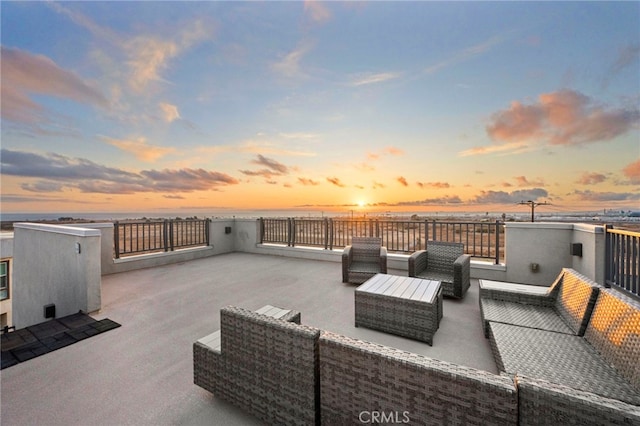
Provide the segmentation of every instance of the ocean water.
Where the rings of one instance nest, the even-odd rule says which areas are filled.
[[[62,218],[71,218],[80,220],[99,221],[111,221],[129,219],[166,219],[195,217],[200,218],[234,218],[285,217],[305,218],[334,217],[360,217],[364,215],[368,218],[384,218],[397,217],[408,218],[415,214],[423,218],[435,219],[456,218],[464,220],[502,220],[502,214],[497,212],[452,212],[396,211],[392,212],[386,211],[364,213],[356,210],[338,211],[327,211],[306,209],[284,210],[269,209],[261,210],[226,210],[221,210],[130,212],[70,212],[10,213],[0,212],[0,220],[4,222],[55,220]],[[627,213],[618,212],[605,214],[601,212],[590,212],[536,213],[536,220],[553,221],[573,220],[580,221],[640,221],[640,217]],[[506,215],[507,220],[529,220],[530,214],[524,211],[516,213],[511,212]]]

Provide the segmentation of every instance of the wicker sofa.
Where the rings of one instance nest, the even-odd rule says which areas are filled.
[[[530,421],[520,424],[538,424],[525,413],[538,410],[541,403],[552,411],[557,411],[572,421],[583,420],[574,424],[610,424],[609,415],[635,424],[640,421],[640,329],[640,302],[612,289],[603,288],[572,269],[564,269],[545,295],[534,295],[524,292],[480,288],[480,304],[483,324],[499,370],[511,376],[518,376],[519,395],[521,415]],[[560,393],[566,401],[553,400]]]
[[[278,319],[237,307],[226,307],[221,310],[221,331],[196,342],[193,346],[195,383],[251,413],[268,424],[327,424],[398,423],[434,425],[566,425],[640,424],[640,406],[552,382],[511,373],[493,374],[298,324],[300,315],[295,311]],[[633,307],[619,315],[637,325],[640,311]],[[628,374],[637,381],[638,365],[627,365]],[[626,353],[616,355],[628,361],[636,361],[638,357],[626,357]],[[608,309],[608,300],[600,307],[603,311]]]
[[[489,338],[489,322],[503,323],[573,335],[582,336],[586,329],[600,288],[598,284],[570,268],[564,268],[552,284],[543,295],[508,289],[506,285],[499,289],[488,288],[481,285],[479,302],[485,336]]]
[[[300,324],[300,312],[293,311],[279,318],[237,307],[228,306],[220,310],[221,330],[193,343],[194,383],[254,415],[268,424],[311,425],[319,423],[318,390],[317,346],[320,330]]]
[[[428,241],[426,250],[416,251],[408,258],[408,276],[440,281],[443,291],[443,295],[459,299],[463,298],[470,286],[470,256],[464,254],[464,245],[460,243],[432,241]]]
[[[381,238],[373,237],[352,237],[352,244],[345,247],[342,256],[342,281],[345,283],[354,283],[361,284],[378,273],[387,274],[387,249],[382,244]]]

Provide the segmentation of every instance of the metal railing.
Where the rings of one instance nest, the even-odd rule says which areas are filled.
[[[640,296],[640,232],[635,232],[615,229],[611,226],[607,224],[606,228],[605,281],[607,286],[613,286],[636,296]]]
[[[122,256],[167,251],[196,246],[209,246],[209,237],[210,219],[176,219],[155,221],[150,220],[138,221],[114,222],[114,255],[116,259]]]
[[[473,257],[492,259],[496,264],[500,263],[504,250],[504,223],[500,221],[490,222],[448,222],[426,221],[400,221],[369,219],[341,219],[321,218],[317,219],[287,218],[260,218],[260,243],[286,244],[288,246],[313,246],[327,249],[342,248],[351,244],[352,237],[373,236],[382,238],[382,243],[389,252],[410,253],[424,249],[428,240],[464,243],[465,252]]]

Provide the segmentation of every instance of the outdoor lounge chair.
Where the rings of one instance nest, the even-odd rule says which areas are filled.
[[[353,237],[351,245],[345,247],[342,256],[342,268],[343,282],[355,283],[360,284],[364,282],[378,273],[387,273],[387,248],[382,246],[381,238],[373,237]]]
[[[470,256],[464,254],[464,245],[459,243],[428,241],[426,250],[417,251],[409,257],[408,266],[408,276],[413,277],[441,281],[443,295],[462,299],[470,286]]]

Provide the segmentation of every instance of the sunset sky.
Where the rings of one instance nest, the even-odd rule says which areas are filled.
[[[88,212],[181,211],[205,214],[216,210],[297,209],[316,211],[459,211],[528,212],[520,201],[548,202],[545,212],[640,208],[640,2],[152,2],[1,2],[1,156],[2,212]]]

